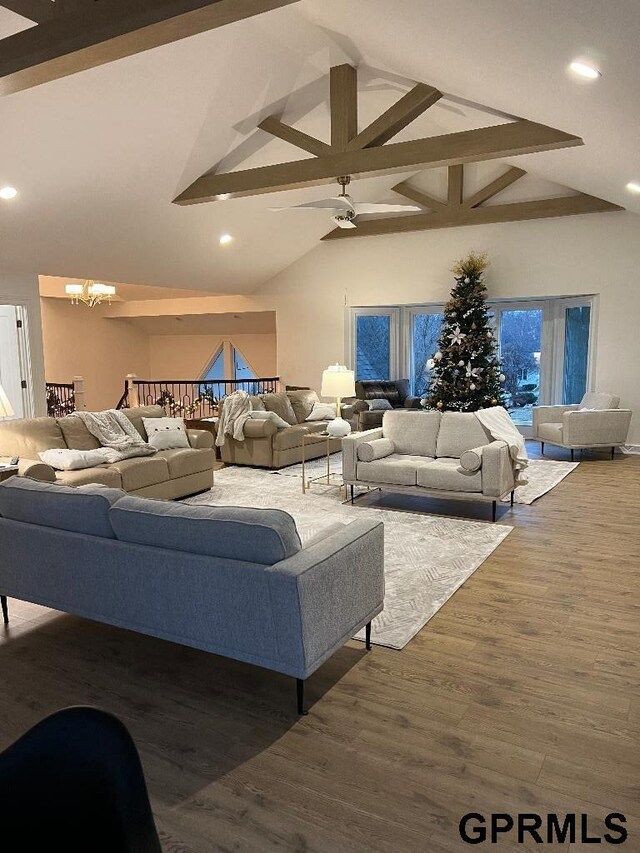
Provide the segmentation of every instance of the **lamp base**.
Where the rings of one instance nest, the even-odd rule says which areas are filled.
[[[340,417],[337,417],[327,424],[327,433],[332,436],[337,437],[344,437],[350,434],[352,430],[351,426],[348,421]]]

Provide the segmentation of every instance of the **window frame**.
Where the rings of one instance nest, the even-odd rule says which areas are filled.
[[[347,340],[345,350],[350,359],[349,368],[357,372],[357,355],[356,350],[357,336],[356,332],[357,320],[358,316],[390,316],[389,371],[389,379],[395,379],[400,378],[398,372],[402,364],[402,360],[400,348],[401,332],[401,309],[396,306],[372,306],[370,307],[356,307],[349,309],[350,321],[346,324],[347,332]],[[358,377],[356,372],[356,382]]]

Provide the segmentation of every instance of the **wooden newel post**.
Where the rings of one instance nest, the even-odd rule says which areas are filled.
[[[136,374],[131,373],[126,375],[125,384],[128,394],[128,406],[131,408],[139,406],[138,390],[134,380],[138,379]]]
[[[84,378],[81,376],[73,376],[75,411],[81,411],[86,410],[85,393],[85,387]]]

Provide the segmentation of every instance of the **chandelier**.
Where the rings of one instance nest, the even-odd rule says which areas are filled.
[[[65,286],[65,294],[71,298],[71,303],[78,306],[81,302],[91,308],[96,306],[105,301],[111,305],[111,298],[116,294],[116,289],[114,286],[101,283],[90,280],[86,280],[81,284],[70,283]]]

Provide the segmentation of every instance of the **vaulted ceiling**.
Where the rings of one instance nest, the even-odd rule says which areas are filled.
[[[297,4],[189,38],[0,99],[0,186],[13,185],[21,192],[13,202],[0,202],[0,277],[16,270],[227,293],[250,292],[315,246],[331,227],[324,212],[271,214],[267,208],[326,197],[326,186],[180,208],[171,200],[216,163],[228,171],[304,157],[304,153],[256,128],[271,113],[304,131],[329,141],[328,69],[346,61],[359,66],[361,128],[376,117],[419,80],[437,87],[446,95],[398,136],[396,141],[476,128],[517,115],[583,137],[585,146],[512,158],[508,163],[526,169],[530,198],[549,193],[550,183],[595,195],[640,213],[640,197],[625,192],[626,182],[640,179],[640,116],[634,108],[640,83],[640,57],[636,48],[640,25],[637,0],[617,0],[615,4],[582,0],[450,0],[446,4],[433,0],[301,0]],[[353,182],[350,191],[360,201],[399,201],[390,188],[417,170]],[[597,64],[604,76],[593,84],[577,81],[566,73],[567,62],[580,56]],[[25,28],[31,23],[0,6],[0,37]],[[217,238],[228,231],[234,243],[221,248]],[[417,183],[426,188],[429,177],[418,176]]]

